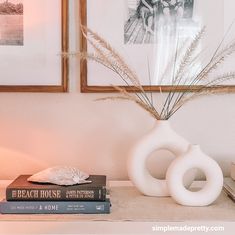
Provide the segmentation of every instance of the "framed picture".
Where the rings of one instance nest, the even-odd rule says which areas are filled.
[[[68,52],[68,0],[0,0],[0,89],[1,92],[66,92],[68,88],[68,59],[61,56],[61,52]]]
[[[203,67],[203,60],[209,59],[214,50],[220,43],[229,26],[233,20],[233,8],[235,4],[232,0],[218,0],[215,4],[214,0],[125,0],[80,0],[80,8],[81,24],[85,26],[98,34],[112,45],[122,56],[130,67],[138,74],[140,82],[146,91],[161,91],[166,92],[173,91],[188,91],[189,85],[191,91],[196,91],[202,88],[200,84],[193,85],[192,81],[187,78],[176,84],[172,84],[172,76],[175,72],[174,60],[179,50],[192,41],[201,29],[206,25],[206,31],[197,49],[199,54],[199,50],[206,54],[191,68],[188,77],[193,77],[192,73],[204,68]],[[116,91],[112,85],[124,86],[128,91],[136,91],[133,87],[128,86],[112,72],[98,64],[91,61],[82,60],[80,65],[81,67],[81,92],[111,92]],[[95,52],[81,32],[80,47],[82,52]],[[232,80],[219,85],[218,88],[224,88],[228,91],[235,91],[235,82]],[[209,14],[212,6],[213,6],[213,14]],[[150,7],[145,6],[147,2]]]

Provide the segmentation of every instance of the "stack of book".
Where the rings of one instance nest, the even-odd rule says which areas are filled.
[[[224,178],[224,182],[223,189],[226,194],[235,202],[235,182],[232,178],[228,177],[226,178]]]
[[[21,175],[10,184],[6,189],[6,199],[0,202],[0,213],[5,214],[105,214],[110,213],[110,201],[107,196],[106,180],[106,176],[100,175],[92,175],[88,178],[93,183],[79,185],[67,186],[60,186],[51,184],[31,183],[26,180],[31,176],[27,175]]]

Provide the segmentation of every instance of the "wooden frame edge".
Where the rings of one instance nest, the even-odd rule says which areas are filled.
[[[68,52],[69,48],[69,0],[61,0],[62,8],[62,16],[61,20],[62,32],[62,52]],[[61,72],[62,78],[62,92],[68,92],[69,84],[69,58],[67,57],[62,57],[61,60],[62,60],[61,64],[62,64]]]
[[[87,66],[87,61],[85,60],[80,60],[80,89],[82,93],[84,93],[89,92],[89,88],[87,84],[87,75],[88,71]],[[87,26],[87,1],[85,0],[81,0],[79,1],[80,25],[78,26],[84,25],[82,26]],[[79,30],[80,34],[80,50],[83,51],[87,51],[87,41],[85,37],[83,35],[80,26]]]
[[[192,92],[197,93],[195,92],[200,92],[202,87],[200,86],[192,86],[194,87],[186,86],[177,86],[172,88],[172,86],[143,86],[144,90],[147,92],[172,92]],[[80,90],[84,93],[117,93],[117,90],[110,86],[89,86],[85,85],[87,86],[82,86],[82,90]],[[231,85],[233,86],[221,86],[211,87],[211,91],[212,90],[218,93],[234,93],[235,91],[235,86]],[[128,86],[130,87],[125,86],[121,86],[119,87],[124,88],[129,92],[139,92],[139,90],[134,87]]]

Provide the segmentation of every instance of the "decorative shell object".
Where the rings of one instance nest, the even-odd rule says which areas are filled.
[[[91,183],[91,181],[87,180],[89,178],[89,174],[83,172],[76,168],[72,167],[61,166],[57,166],[55,167],[49,168],[33,175],[27,179],[29,182],[42,183],[48,183],[65,186],[80,184]]]

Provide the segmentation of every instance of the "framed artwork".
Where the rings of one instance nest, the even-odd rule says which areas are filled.
[[[68,0],[0,0],[0,89],[1,92],[66,92],[68,88],[68,59],[61,56],[61,52],[67,52],[69,43],[68,38]]]
[[[146,91],[161,91],[165,92],[174,91],[187,91],[190,85],[190,90],[196,91],[201,88],[200,84],[192,85],[192,81],[182,80],[178,85],[172,85],[172,73],[174,73],[174,65],[172,61],[178,50],[185,45],[191,40],[192,41],[201,29],[206,25],[206,31],[205,35],[200,43],[198,50],[205,52],[203,56],[203,60],[210,58],[211,53],[221,41],[226,31],[233,20],[233,14],[232,10],[235,4],[232,0],[218,0],[215,5],[214,0],[118,0],[80,0],[80,10],[81,24],[89,28],[106,40],[119,52],[131,68],[138,74],[140,81]],[[115,74],[98,64],[90,61],[80,61],[81,71],[81,92],[115,92],[113,85],[123,86],[129,91],[136,91],[133,87],[126,86]],[[80,45],[81,51],[86,52],[92,52],[94,51],[81,32]],[[219,86],[230,91],[235,91],[235,82],[231,80]],[[204,67],[201,58],[194,66],[189,74]],[[213,5],[213,15],[209,13]],[[145,6],[146,1],[150,7]]]

